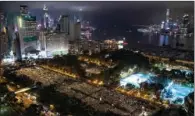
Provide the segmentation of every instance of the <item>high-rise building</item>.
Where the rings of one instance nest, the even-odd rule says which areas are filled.
[[[48,29],[46,30],[51,29],[52,29],[53,25],[54,25],[54,21],[51,17],[48,12],[48,8],[45,4],[43,8],[44,14],[42,20],[42,27],[43,25],[44,29]]]
[[[68,34],[69,34],[69,24],[70,26],[69,21],[69,16],[67,15],[62,15],[60,18],[59,22],[60,26],[60,32],[62,32]]]
[[[189,15],[188,14],[184,14],[183,19],[183,27],[186,28],[189,24]]]
[[[20,5],[20,14],[23,15],[27,15],[28,13],[28,6],[26,5]]]
[[[78,21],[75,25],[75,39],[80,39],[81,31],[81,23],[79,22]]]
[[[166,22],[169,23],[169,21],[170,9],[167,9],[166,14]]]
[[[167,9],[166,14],[166,21],[165,26],[166,30],[170,29],[169,25],[170,21],[169,22],[170,16],[169,18],[170,13],[170,9]]]
[[[84,21],[81,23],[81,39],[86,39],[91,40],[92,38],[92,32],[95,30],[94,27],[90,26],[89,22],[87,21],[88,22]]]
[[[8,37],[6,33],[2,32],[0,32],[0,59],[1,59],[7,54],[8,50]]]
[[[45,34],[47,34],[43,31],[42,30],[39,34],[39,38],[40,46],[40,51],[42,51],[46,50],[46,38]]]
[[[5,32],[6,34],[6,25],[5,14],[2,12],[0,12],[0,32]]]
[[[49,28],[49,19],[48,8],[45,4],[43,8],[44,13],[43,20],[43,24],[42,24],[46,30],[47,29]]]
[[[15,33],[17,30],[16,21],[17,17],[16,14],[12,13],[8,12],[10,13],[6,13],[5,18],[6,16],[6,25],[7,29],[8,41],[8,50],[9,52],[13,51],[14,46],[13,41],[13,40],[15,37]]]
[[[80,39],[81,33],[81,23],[79,22],[75,23],[71,21],[70,22],[70,38],[71,40]]]
[[[184,14],[183,19],[183,23],[186,24],[189,22],[189,15],[188,14]]]
[[[2,59],[8,52],[8,35],[6,25],[5,14],[2,12],[0,12],[0,59]]]
[[[24,55],[30,52],[30,50],[35,49],[37,49],[37,34],[36,27],[37,29],[36,17],[34,16],[26,15],[24,16],[18,16],[17,19],[17,24],[20,41],[21,53],[23,55]]]
[[[19,33],[17,32],[13,35],[15,35],[15,38],[13,42],[14,45],[13,45],[15,49],[13,50],[16,57],[16,60],[22,60],[21,48],[20,43]]]

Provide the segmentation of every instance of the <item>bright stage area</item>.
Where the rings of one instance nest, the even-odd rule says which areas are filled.
[[[183,104],[184,102],[184,98],[190,93],[194,91],[194,88],[192,87],[185,86],[180,84],[176,84],[172,82],[170,82],[168,86],[167,86],[162,90],[161,97],[162,99],[170,101],[170,103],[177,104]]]
[[[146,74],[139,73],[135,74],[128,76],[127,77],[120,80],[120,85],[122,86],[126,86],[127,84],[131,84],[135,86],[136,88],[140,88],[140,84],[143,82],[149,81],[149,80],[152,76],[152,74]]]
[[[184,98],[190,93],[194,91],[194,88],[189,86],[180,84],[172,81],[170,78],[162,77],[160,78],[153,75],[149,73],[150,74],[136,73],[138,74],[133,74],[124,78],[123,77],[120,81],[120,86],[124,86],[123,87],[127,86],[127,84],[130,84],[135,86],[135,88],[140,88],[140,84],[143,82],[152,83],[158,83],[164,86],[164,89],[162,89],[161,94],[161,99],[166,100],[173,104],[183,104],[184,102]]]

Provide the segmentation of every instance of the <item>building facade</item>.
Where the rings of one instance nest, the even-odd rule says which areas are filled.
[[[62,15],[60,18],[59,22],[60,28],[60,32],[62,32],[66,34],[69,34],[69,30],[70,32],[69,28],[70,24],[69,25],[70,20],[69,22],[69,16],[67,15]]]
[[[2,32],[0,32],[0,56],[1,60],[7,53],[8,47],[8,37],[6,33]]]
[[[73,21],[70,21],[70,35],[69,33],[70,37],[71,40],[76,40],[80,39],[81,35],[81,23],[79,22],[74,23]]]
[[[36,21],[36,17],[34,16],[25,15],[23,16],[18,16],[17,19],[17,24],[20,41],[21,51],[22,56],[23,55],[28,54],[29,50],[35,49],[36,50],[38,46],[37,39],[38,41],[38,33],[36,29],[37,25]]]

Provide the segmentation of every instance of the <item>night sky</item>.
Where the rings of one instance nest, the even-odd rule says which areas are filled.
[[[19,12],[19,6],[22,5],[27,5],[29,6],[29,10],[32,14],[37,16],[39,20],[42,15],[43,17],[43,13],[42,9],[44,4],[48,5],[50,15],[55,18],[59,17],[60,14],[75,14],[79,12],[79,9],[83,9],[81,13],[84,19],[87,20],[91,21],[94,26],[98,29],[107,30],[107,32],[110,28],[112,31],[108,31],[112,34],[115,33],[116,35],[115,31],[119,30],[121,31],[126,30],[133,25],[139,25],[160,24],[161,20],[165,20],[166,9],[169,8],[171,11],[171,17],[174,19],[178,16],[182,17],[183,13],[194,14],[194,3],[193,1],[189,2],[181,2],[183,1],[175,2],[168,2],[170,1],[162,2],[158,2],[150,1],[152,2],[144,1],[129,1],[123,2],[117,1],[113,2],[109,1],[107,2],[103,1],[95,2],[88,2],[90,1],[84,2],[65,2],[59,1],[61,2],[20,2],[14,1],[16,2],[1,2],[0,5],[1,10],[5,11],[6,12]]]

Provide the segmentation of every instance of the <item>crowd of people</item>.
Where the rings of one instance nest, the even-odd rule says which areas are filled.
[[[122,115],[139,115],[140,112],[141,114],[141,108],[143,105],[148,113],[155,111],[156,107],[153,107],[147,103],[146,103],[135,98],[130,98],[132,97],[125,96],[119,93],[114,90],[107,89],[106,87],[100,86],[99,87],[91,85],[85,82],[79,81],[70,80],[70,79],[60,74],[56,73],[40,68],[23,68],[17,71],[18,75],[21,74],[26,75],[31,79],[35,81],[39,81],[45,85],[53,84],[57,84],[57,86],[56,91],[67,94],[69,96],[74,97],[81,100],[84,103],[90,106],[94,109],[98,111],[105,112],[111,112],[115,114]]]

